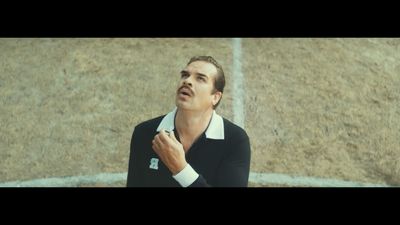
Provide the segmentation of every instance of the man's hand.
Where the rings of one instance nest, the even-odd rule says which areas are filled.
[[[162,161],[169,169],[173,175],[177,174],[185,168],[187,164],[185,157],[185,153],[182,144],[176,139],[173,131],[168,134],[162,129],[154,138],[152,142],[152,148],[158,155]]]

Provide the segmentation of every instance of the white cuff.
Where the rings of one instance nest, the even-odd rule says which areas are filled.
[[[199,176],[199,175],[188,163],[187,166],[181,171],[177,174],[172,177],[183,187],[187,187],[193,183]]]

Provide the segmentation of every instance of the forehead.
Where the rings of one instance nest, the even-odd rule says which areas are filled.
[[[210,77],[214,77],[217,73],[217,69],[216,68],[212,63],[201,61],[195,61],[186,66],[185,69],[186,70],[191,73],[200,73],[206,75]]]

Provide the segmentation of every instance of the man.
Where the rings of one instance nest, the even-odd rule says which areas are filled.
[[[244,130],[216,113],[215,109],[221,100],[225,83],[224,73],[221,66],[210,56],[200,56],[191,58],[187,65],[181,72],[181,77],[176,94],[176,108],[168,114],[142,123],[136,126],[132,135],[127,183],[127,187],[206,187],[210,186],[219,187],[246,187],[248,183],[250,160],[250,145],[248,136]]]

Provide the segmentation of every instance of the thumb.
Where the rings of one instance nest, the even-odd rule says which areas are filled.
[[[169,132],[169,136],[170,136],[172,140],[177,141],[177,139],[176,139],[174,131],[173,130]]]

